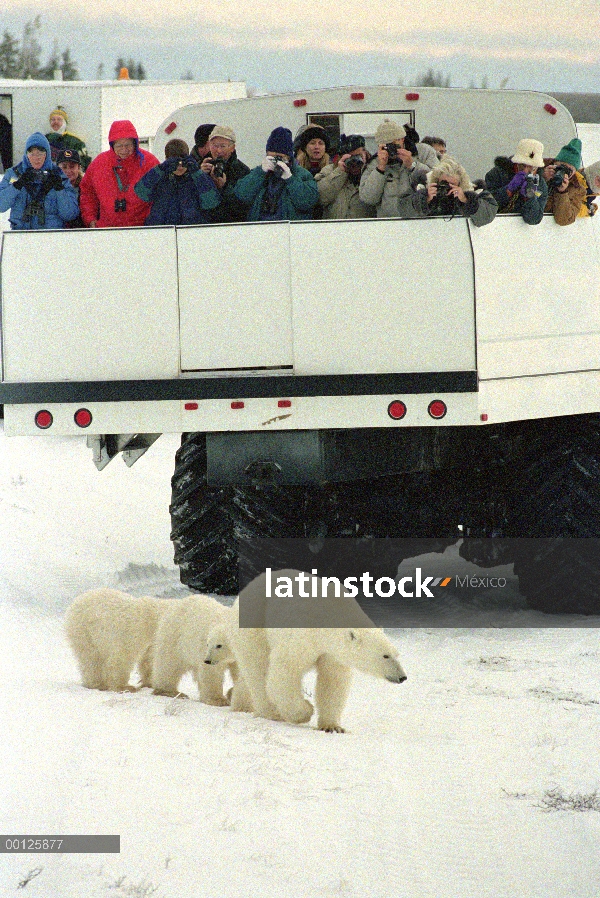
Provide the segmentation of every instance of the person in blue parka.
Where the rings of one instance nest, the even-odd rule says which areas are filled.
[[[287,128],[279,127],[273,130],[266,144],[266,155],[261,164],[236,183],[234,193],[238,199],[250,206],[248,221],[262,221],[312,219],[313,210],[319,199],[318,189],[313,175],[295,161],[293,153],[293,143],[291,131]]]
[[[27,138],[25,151],[22,161],[15,166],[7,170],[0,184],[0,212],[11,210],[9,219],[12,230],[62,229],[66,222],[76,219],[79,214],[77,194],[66,176],[56,164],[52,162],[50,146],[46,138],[39,131]]]
[[[187,143],[180,139],[171,139],[165,146],[165,161],[151,169],[138,181],[134,188],[137,195],[143,200],[152,204],[151,210],[145,221],[145,225],[181,225],[206,223],[210,221],[208,211],[216,208],[221,202],[220,196],[210,177],[200,170],[198,163],[190,154]]]

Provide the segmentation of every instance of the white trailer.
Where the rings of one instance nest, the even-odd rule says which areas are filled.
[[[327,89],[233,100],[219,103],[202,103],[185,106],[164,119],[157,131],[154,143],[155,151],[159,156],[170,137],[188,133],[196,121],[216,122],[233,126],[236,134],[238,156],[251,167],[257,165],[263,157],[267,138],[271,130],[278,125],[289,127],[294,134],[303,125],[314,123],[324,125],[334,140],[342,133],[357,133],[366,136],[368,148],[373,151],[376,126],[386,117],[413,125],[422,137],[429,134],[443,137],[446,141],[449,155],[461,161],[473,179],[483,177],[497,155],[512,155],[521,136],[534,137],[544,143],[546,155],[553,155],[575,135],[573,119],[565,107],[549,95],[530,91],[486,90],[477,91],[454,88],[410,88],[394,86],[371,86]]]
[[[139,81],[127,80],[104,81],[16,80],[0,79],[0,111],[12,125],[13,142],[12,151],[14,165],[22,158],[27,137],[35,131],[49,132],[49,114],[58,104],[66,109],[69,117],[68,129],[85,141],[89,153],[92,157],[108,148],[108,133],[111,123],[118,119],[130,119],[136,127],[142,144],[150,149],[157,127],[171,111],[185,104],[240,98],[246,96],[245,82]],[[194,129],[203,122],[198,121],[195,125],[190,121],[190,129],[180,135],[193,144]]]
[[[130,465],[164,432],[183,433],[173,476],[172,536],[183,581],[202,591],[231,592],[236,586],[236,535],[449,538],[460,523],[468,537],[462,549],[482,565],[499,556],[515,560],[524,594],[538,609],[598,612],[599,537],[600,526],[600,215],[560,228],[549,215],[535,228],[508,214],[479,230],[463,219],[307,221],[80,231],[10,232],[3,234],[1,272],[3,370],[0,391],[7,434],[86,435],[99,469],[121,452]],[[543,140],[551,153],[576,135],[569,113],[545,95],[503,92],[493,120],[500,134],[503,113],[512,129],[517,107],[525,122],[496,149],[488,144],[489,92],[461,92],[473,140],[487,143],[490,157],[511,149],[523,134]],[[436,91],[443,105],[428,113],[442,135],[448,136],[446,91]],[[280,98],[272,98],[274,115],[261,105],[260,122],[266,129],[281,120]],[[546,538],[536,552],[523,554],[514,537]],[[62,270],[61,291],[47,290],[50,264]],[[246,133],[225,103],[228,115],[208,115]],[[493,536],[491,552],[481,552],[481,538]],[[329,91],[319,109],[335,109]],[[469,158],[472,170],[482,155],[478,148]]]

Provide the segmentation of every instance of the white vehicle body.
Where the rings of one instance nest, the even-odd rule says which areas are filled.
[[[314,551],[328,553],[325,537],[353,537],[382,553],[382,570],[394,575],[401,557],[440,550],[464,536],[460,554],[482,566],[514,562],[523,596],[539,610],[599,614],[600,539],[600,214],[560,227],[549,214],[532,227],[518,215],[502,215],[480,230],[463,218],[333,220],[3,233],[0,275],[3,355],[0,391],[6,434],[86,435],[99,470],[119,454],[131,466],[164,431],[183,433],[171,481],[171,537],[182,582],[198,592],[231,595],[239,591],[240,540],[309,537],[308,554],[293,566],[314,565]],[[510,155],[521,137],[539,138],[551,156],[578,133],[568,110],[546,94],[422,89],[366,88],[242,100],[185,108],[160,127],[154,148],[160,153],[167,133],[186,136],[201,121],[234,126],[242,160],[258,163],[268,133],[275,125],[325,121],[333,132],[374,132],[378,121],[388,116],[442,136],[473,178],[485,174],[498,155]],[[261,554],[251,549],[244,564],[261,571]],[[62,272],[57,288],[47,278],[51,269]],[[356,547],[344,542],[350,561]]]
[[[23,156],[26,138],[35,131],[49,132],[49,114],[58,105],[64,106],[69,116],[68,130],[83,139],[92,157],[108,148],[108,132],[113,120],[130,119],[136,126],[142,145],[150,148],[158,126],[170,112],[184,104],[246,97],[246,85],[242,82],[147,81],[48,81],[0,79],[0,113],[6,116],[13,127],[13,165]],[[188,142],[192,141],[198,122],[183,136]]]
[[[502,216],[480,230],[463,220],[382,220],[287,222],[51,232],[5,232],[2,247],[2,396],[7,434],[39,434],[34,415],[42,407],[52,412],[51,434],[82,433],[72,416],[83,405],[92,413],[88,434],[203,430],[207,432],[341,428],[476,425],[599,410],[600,363],[600,220],[582,217],[569,227],[558,227],[550,215],[533,228],[516,216]],[[443,131],[451,145],[468,132],[463,148],[477,174],[492,164],[494,154],[511,151],[515,133],[539,136],[554,153],[577,133],[567,110],[546,94],[501,92],[506,119],[498,122],[498,92],[424,89],[418,101],[428,112],[417,128]],[[293,96],[256,98],[185,109],[170,118],[187,131],[204,116],[233,123],[239,133],[255,114],[259,121],[284,121],[283,105],[294,111]],[[403,88],[378,88],[367,113],[372,123],[406,104]],[[331,111],[351,89],[308,93],[312,108]],[[60,291],[47,290],[49,260],[62,271]],[[394,399],[406,402],[406,416],[392,420],[387,408]],[[432,418],[427,407],[437,398],[448,406],[444,418]]]
[[[366,136],[368,149],[374,150],[374,135],[378,124],[385,118],[413,124],[421,136],[432,135],[442,136],[446,141],[449,155],[461,161],[472,178],[481,178],[492,167],[495,155],[512,155],[521,136],[534,137],[544,143],[546,155],[553,155],[576,134],[572,117],[565,107],[549,95],[530,91],[478,90],[451,88],[410,88],[394,86],[370,86],[308,91],[291,94],[269,95],[215,103],[199,103],[186,106],[167,116],[158,129],[153,145],[158,156],[169,138],[193,132],[194,122],[216,122],[234,127],[238,156],[251,167],[259,164],[264,155],[266,140],[271,130],[278,125],[289,127],[294,135],[301,126],[313,122],[325,125],[334,133],[358,133]]]
[[[52,433],[80,433],[72,415],[83,403],[94,416],[87,433],[247,430],[468,425],[600,410],[600,288],[598,279],[600,235],[598,217],[582,219],[560,229],[549,215],[535,228],[515,216],[505,216],[480,231],[462,220],[306,222],[61,232],[4,232],[2,252],[3,395],[6,434],[39,433],[34,416],[42,406],[53,413]],[[62,268],[60,291],[44,290],[50,257]],[[387,415],[388,403],[398,399],[407,403],[406,417],[396,422]],[[431,400],[443,399],[449,412],[439,421],[426,413]],[[282,413],[278,400],[292,402]]]

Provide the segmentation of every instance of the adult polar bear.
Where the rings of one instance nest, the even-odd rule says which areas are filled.
[[[66,613],[65,624],[67,637],[76,658],[80,671],[83,685],[88,688],[115,691],[135,691],[135,687],[128,685],[133,670],[137,664],[142,686],[149,686],[152,674],[151,659],[151,648],[160,617],[169,608],[178,601],[151,597],[138,598],[114,589],[102,588],[89,591],[77,597]]]
[[[316,668],[315,703],[318,715],[317,727],[328,732],[344,732],[340,720],[349,694],[353,669],[396,683],[405,682],[406,675],[398,659],[398,651],[381,629],[376,628],[354,600],[335,595],[334,585],[316,578],[315,595],[308,596],[299,588],[298,571],[284,570],[276,572],[279,583],[286,579],[292,584],[290,594],[274,601],[267,596],[266,573],[255,579],[241,594],[229,619],[208,636],[206,663],[212,664],[234,656],[255,712],[260,716],[303,724],[311,719],[314,708],[303,696],[302,679],[309,670]],[[266,623],[265,627],[244,627],[244,602],[249,602],[249,618]],[[306,627],[297,625],[318,622],[319,626]]]

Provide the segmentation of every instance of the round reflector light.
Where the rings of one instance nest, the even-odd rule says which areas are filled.
[[[80,427],[85,428],[91,424],[92,420],[92,415],[90,411],[86,408],[82,408],[77,410],[74,416],[74,420],[76,424]]]
[[[41,410],[36,413],[35,418],[35,423],[38,428],[43,429],[47,429],[52,425],[53,421],[53,416],[49,411],[45,410]]]
[[[447,412],[447,406],[443,401],[439,400],[434,400],[429,404],[428,408],[428,412],[431,417],[435,419],[440,419],[444,417]]]
[[[389,405],[387,410],[390,417],[395,420],[400,420],[405,416],[407,409],[405,403],[399,400],[393,400]]]

